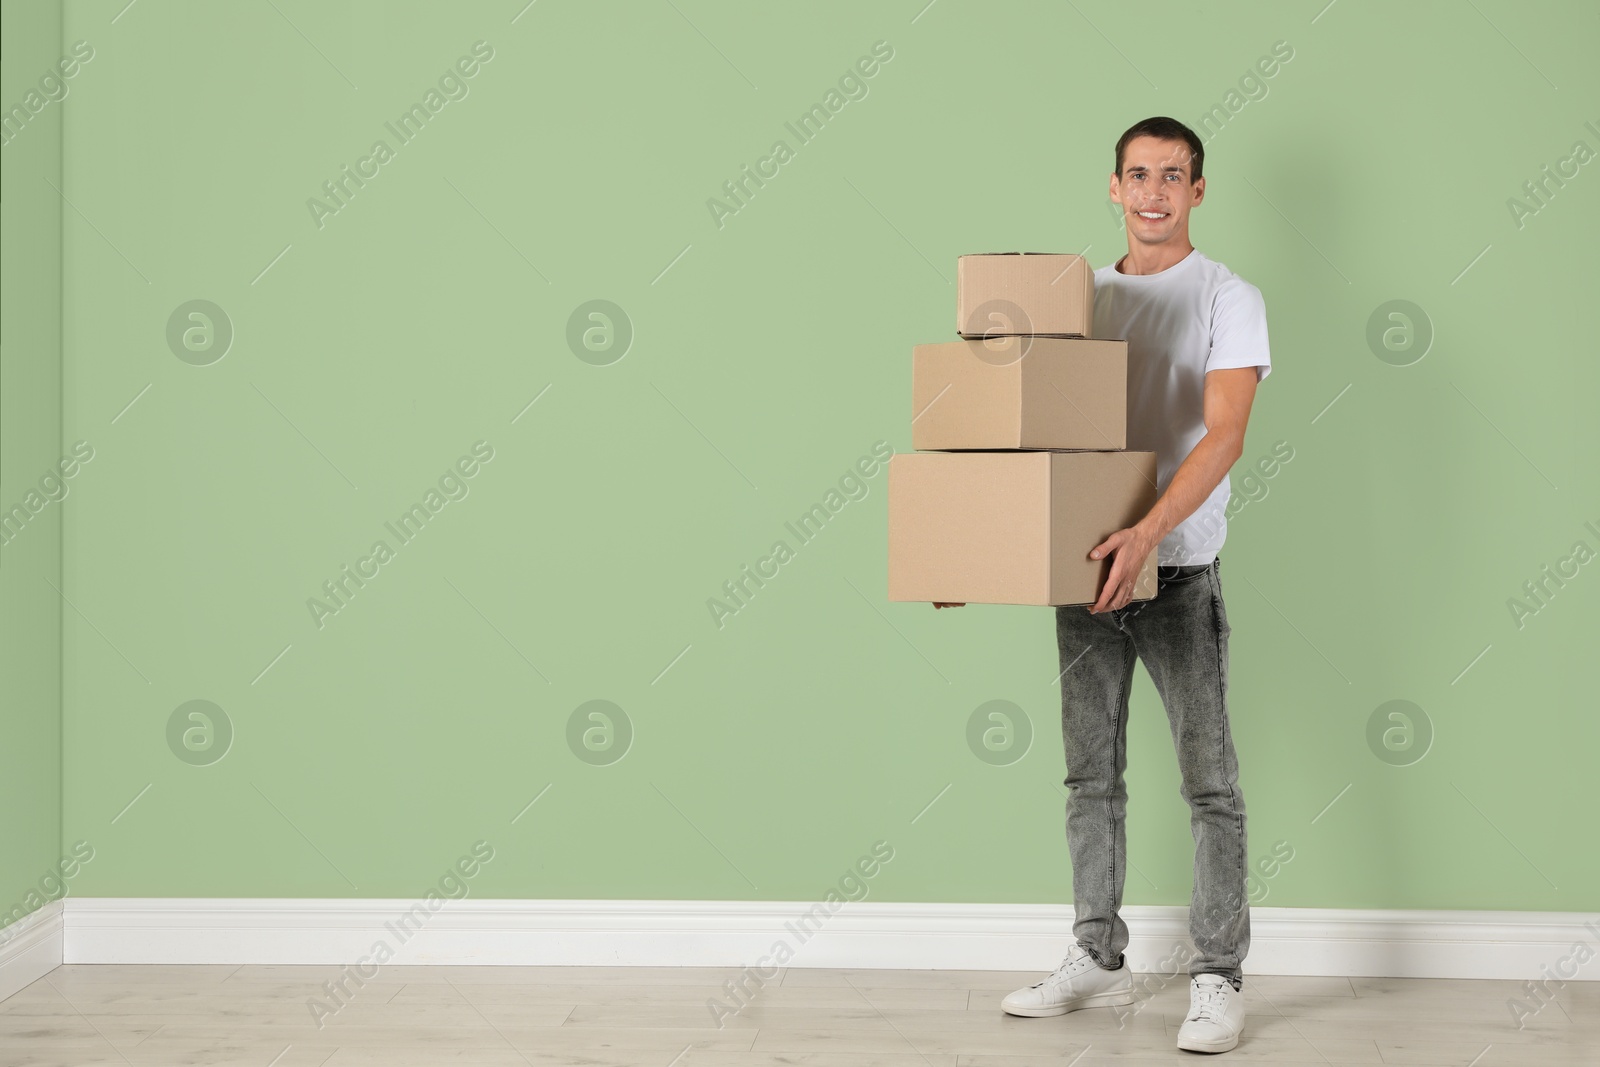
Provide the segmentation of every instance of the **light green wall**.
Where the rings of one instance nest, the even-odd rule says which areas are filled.
[[[1082,251],[1099,267],[1126,250],[1104,190],[1117,134],[1140,117],[1167,113],[1196,125],[1281,40],[1294,54],[1207,142],[1208,197],[1194,217],[1194,241],[1266,294],[1274,358],[1236,475],[1286,441],[1295,455],[1236,516],[1221,558],[1233,636],[1230,692],[1255,860],[1294,847],[1259,903],[1326,907],[1588,909],[1600,906],[1600,859],[1573,834],[1593,805],[1593,657],[1600,564],[1588,564],[1519,629],[1506,602],[1597,527],[1593,269],[1600,167],[1585,165],[1537,216],[1514,222],[1506,201],[1581,141],[1599,150],[1593,4],[1146,4],[974,4],[662,5],[491,4],[140,4],[68,3],[63,42],[91,41],[66,128],[64,441],[93,445],[66,509],[63,843],[93,842],[73,893],[140,896],[418,896],[480,838],[497,850],[470,887],[482,897],[811,899],[882,838],[896,855],[871,884],[873,900],[1069,901],[1054,635],[1047,610],[974,606],[955,613],[886,602],[883,474],[719,631],[706,604],[880,440],[910,450],[910,346],[952,336],[955,256],[990,249]],[[1193,851],[1163,711],[1141,670],[1130,731],[1130,904],[1186,903]],[[494,57],[320,229],[306,203],[375,141],[480,39]],[[573,710],[597,698],[620,705],[634,729],[627,757],[606,767],[580,762],[566,740]],[[624,359],[596,367],[568,349],[568,317],[595,298],[624,307],[635,333]],[[1368,348],[1368,318],[1392,299],[1420,304],[1435,333],[1424,359],[1396,367]],[[235,734],[224,759],[195,767],[169,750],[168,719],[191,699],[219,704]],[[1368,719],[1397,698],[1422,707],[1435,734],[1423,760],[1395,767],[1368,748]],[[993,767],[968,749],[968,718],[991,699],[1023,708],[1034,736],[1021,760]],[[222,307],[235,333],[223,359],[196,367],[168,347],[168,318],[192,299]],[[480,440],[494,455],[409,545],[384,529]],[[786,130],[881,40],[894,54],[810,144]],[[381,538],[396,556],[319,629],[306,601]],[[781,138],[795,156],[719,228],[706,203]]]
[[[62,103],[45,103],[38,79],[57,72],[62,16],[59,4],[43,2],[0,7],[0,107],[29,103],[39,110],[20,122],[8,116],[0,156],[0,305],[0,598],[0,927],[62,895],[67,881],[60,878],[62,820],[61,699],[62,637],[62,519],[77,503],[69,482],[58,481],[62,431],[62,198]]]

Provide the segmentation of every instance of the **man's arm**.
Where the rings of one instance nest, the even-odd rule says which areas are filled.
[[[1203,418],[1207,432],[1181,463],[1164,493],[1143,520],[1157,545],[1207,499],[1242,454],[1248,419],[1258,384],[1258,373],[1255,367],[1213,370],[1205,375],[1203,391]]]
[[[1119,609],[1131,601],[1134,585],[1147,557],[1174,528],[1190,516],[1208,497],[1242,454],[1249,415],[1258,383],[1258,370],[1254,366],[1214,370],[1204,374],[1203,419],[1207,431],[1179,466],[1167,488],[1147,515],[1132,527],[1112,534],[1089,554],[1096,560],[1115,550],[1112,569],[1098,602],[1090,608],[1091,613]]]

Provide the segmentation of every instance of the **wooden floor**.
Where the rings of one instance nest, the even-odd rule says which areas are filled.
[[[0,1003],[0,1067],[89,1067],[93,1065],[248,1067],[402,1067],[406,1065],[732,1067],[795,1064],[811,1067],[1140,1067],[1201,1059],[1173,1044],[1188,1005],[1186,976],[1163,983],[1158,975],[1136,975],[1144,989],[1131,1007],[1089,1009],[1046,1020],[1010,1017],[998,1008],[1006,992],[1042,978],[1042,973],[791,969],[772,979],[719,1029],[706,1005],[738,971],[702,968],[476,967],[385,966],[318,1028],[308,1003],[340,969],[314,966],[160,966],[68,965]],[[1441,1067],[1593,1067],[1600,1062],[1600,983],[1572,982],[1518,1030],[1506,1005],[1521,983],[1493,981],[1246,976],[1247,1028],[1228,1061],[1269,1065],[1437,1065]]]

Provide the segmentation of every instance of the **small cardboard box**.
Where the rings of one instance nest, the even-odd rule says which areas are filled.
[[[957,333],[964,338],[1035,334],[1040,335],[1088,337],[1092,336],[1093,270],[1081,255],[1036,253],[996,253],[958,256],[957,275]]]
[[[1084,449],[1117,450],[1126,448],[1128,348],[1127,341],[1013,336],[984,341],[970,340],[913,346],[913,379],[912,444],[916,450],[1007,449]]]
[[[1144,451],[904,452],[891,457],[888,475],[888,599],[898,601],[1047,605],[1096,603],[1110,572],[1112,559],[1090,560],[1087,553],[1114,531],[1133,525],[1146,514],[1156,501],[1156,453]],[[1134,589],[1134,600],[1152,600],[1157,590],[1156,550],[1145,561]]]

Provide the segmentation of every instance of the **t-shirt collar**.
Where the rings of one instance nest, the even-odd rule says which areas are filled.
[[[1199,258],[1199,247],[1194,247],[1183,259],[1162,271],[1147,275],[1138,275],[1126,274],[1116,269],[1118,265],[1125,256],[1120,258],[1112,264],[1112,271],[1118,279],[1141,283],[1154,282],[1171,276]]]

